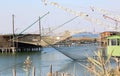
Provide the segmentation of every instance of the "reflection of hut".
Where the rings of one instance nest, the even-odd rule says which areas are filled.
[[[32,60],[31,62],[30,56],[27,56],[27,57],[24,63],[26,65],[32,65]]]
[[[27,56],[26,60],[24,61],[24,65],[23,68],[24,66],[23,70],[26,72],[26,76],[29,76],[31,67],[32,66],[32,62],[30,58],[30,56]]]
[[[27,72],[28,72],[32,65],[32,60],[31,62],[30,56],[27,56],[26,60],[24,62],[24,66],[23,70]]]
[[[106,48],[107,43],[107,39],[105,39],[109,36],[115,35],[119,34],[119,32],[113,31],[106,31],[104,32],[103,32],[100,34],[101,38],[101,46],[105,46]]]

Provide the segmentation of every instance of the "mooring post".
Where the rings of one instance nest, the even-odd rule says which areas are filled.
[[[56,71],[55,76],[58,76],[58,71]]]
[[[64,73],[61,75],[64,76]]]
[[[35,76],[35,67],[33,65],[32,72],[32,76]]]
[[[50,72],[46,75],[48,76],[52,76],[52,65],[50,65]]]
[[[12,52],[14,55],[16,50],[15,47],[12,47]]]
[[[16,76],[16,71],[14,67],[12,71],[13,71],[13,76]]]
[[[120,71],[120,67],[119,64],[120,66],[119,60],[119,56],[118,58],[118,71]]]
[[[50,66],[50,72],[52,75],[52,63]]]
[[[2,47],[1,51],[2,49],[2,55],[4,53],[4,49]]]

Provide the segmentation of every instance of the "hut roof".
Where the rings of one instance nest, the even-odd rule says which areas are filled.
[[[107,37],[107,39],[120,39],[120,35],[115,35]]]

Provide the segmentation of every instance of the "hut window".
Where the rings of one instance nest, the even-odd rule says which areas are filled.
[[[120,45],[120,39],[117,39],[117,45]]]
[[[117,44],[116,39],[111,39],[111,45],[116,45]]]
[[[110,46],[109,40],[110,42],[109,38],[107,42],[109,43],[107,43],[109,47],[109,44]]]

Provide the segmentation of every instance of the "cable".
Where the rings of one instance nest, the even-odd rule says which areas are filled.
[[[36,21],[31,24],[31,25],[26,28],[21,32],[17,35],[24,33],[22,32],[24,32],[32,26],[40,20],[38,18]],[[39,18],[41,19],[47,15],[48,14],[50,13],[48,12],[41,17]]]
[[[22,31],[16,36],[15,37],[14,39],[17,38],[25,36],[25,34],[21,34],[24,32],[34,25],[36,23],[40,20],[38,19],[30,25]],[[48,13],[49,15],[49,12],[48,12],[41,17],[40,18],[40,19],[44,18]],[[13,40],[12,38],[11,40]]]
[[[100,25],[107,28],[111,29],[115,28],[114,27],[113,28],[111,24],[107,24],[100,20],[96,18],[90,17],[91,16],[83,12],[79,12],[71,9],[69,8],[64,7],[55,2],[50,2],[47,0],[43,0],[43,1],[45,5],[49,4],[56,7],[61,9],[65,11],[80,17],[92,23],[94,23],[98,25]]]
[[[61,53],[73,60],[77,60],[67,54],[62,52],[61,51],[61,50],[57,48],[53,45],[46,41],[47,40],[41,39],[46,43],[50,45],[48,46],[50,46],[57,50]]]
[[[47,33],[46,34],[46,35],[49,34],[49,33],[54,31],[58,29],[59,28],[60,28],[66,24],[72,21],[78,17],[79,16],[77,16],[73,18],[60,25],[55,28],[51,30]]]

